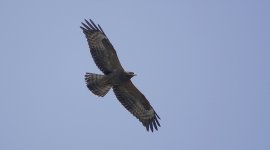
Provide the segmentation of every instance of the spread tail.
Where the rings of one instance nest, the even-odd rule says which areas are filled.
[[[93,93],[98,96],[101,96],[102,97],[106,95],[112,86],[107,82],[106,75],[103,75],[91,73],[86,73],[85,75],[85,79],[88,89]]]

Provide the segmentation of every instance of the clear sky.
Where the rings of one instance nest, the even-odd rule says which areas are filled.
[[[93,1],[89,0],[67,1],[29,1],[0,0],[0,16],[1,20],[0,31],[0,92],[0,150],[96,150],[121,149],[136,150],[141,149],[172,150],[270,150],[270,144],[270,2],[266,0],[252,0],[158,1],[138,1]],[[121,106],[111,90],[103,99],[92,94],[87,88],[84,81],[85,72],[101,73],[95,65],[90,55],[86,40],[79,26],[85,18],[92,19],[102,27],[116,49],[121,62],[126,70],[139,74],[131,80],[146,96],[161,118],[159,131],[153,133],[147,132],[140,122]]]

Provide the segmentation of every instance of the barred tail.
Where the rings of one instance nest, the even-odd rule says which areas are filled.
[[[111,85],[107,83],[106,76],[104,75],[90,73],[86,73],[85,75],[85,79],[88,89],[94,94],[98,96],[101,96],[102,97],[106,95],[112,86]]]

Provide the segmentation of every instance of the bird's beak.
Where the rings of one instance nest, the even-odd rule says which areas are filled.
[[[137,76],[137,74],[133,74],[133,76]]]

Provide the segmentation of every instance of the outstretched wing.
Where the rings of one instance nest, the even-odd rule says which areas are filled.
[[[114,70],[123,70],[123,69],[118,58],[117,53],[104,32],[100,26],[101,25],[96,26],[94,22],[91,19],[89,23],[89,21],[85,20],[86,24],[82,23],[83,26],[80,27],[85,35],[87,39],[91,54],[97,66],[104,74],[108,74]]]
[[[151,130],[153,133],[153,127],[157,130],[160,125],[158,121],[159,117],[154,110],[148,101],[145,97],[134,85],[131,81],[129,81],[127,82],[117,86],[113,86],[113,90],[117,98],[126,109],[132,113],[135,117],[139,119],[146,128],[148,132],[149,130],[149,126]]]

